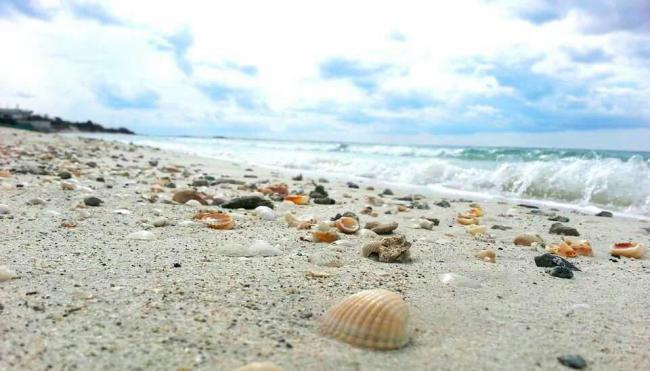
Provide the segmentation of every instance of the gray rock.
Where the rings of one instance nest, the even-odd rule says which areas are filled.
[[[394,195],[393,191],[390,189],[388,188],[383,190],[382,195]]]
[[[207,180],[203,179],[196,179],[198,180],[194,180],[191,184],[191,186],[196,187],[205,187],[209,186],[209,184]]]
[[[613,214],[611,212],[607,211],[602,211],[598,213],[594,216],[603,217],[613,217]]]
[[[61,179],[70,179],[72,176],[70,172],[66,171],[62,171],[58,173],[58,177]]]
[[[548,270],[547,271],[551,276],[559,278],[569,279],[573,278],[573,272],[568,268],[559,266]]]
[[[447,208],[451,207],[450,203],[448,201],[444,200],[441,200],[437,202],[436,201],[435,205],[443,208]]]
[[[227,201],[220,205],[224,208],[235,209],[241,208],[251,210],[256,208],[259,206],[266,206],[272,209],[274,208],[273,202],[267,199],[262,198],[258,196],[243,196],[245,197],[240,197]]]
[[[100,206],[101,203],[103,203],[103,201],[96,197],[92,196],[84,199],[84,204],[88,206],[95,207]]]
[[[358,185],[352,182],[347,182],[348,189],[349,188],[358,189],[359,187]]]
[[[549,233],[554,234],[568,236],[579,236],[579,233],[576,228],[565,226],[561,223],[553,223],[550,228]]]
[[[571,355],[565,355],[557,357],[558,361],[563,365],[570,368],[577,369],[583,369],[587,367],[587,363],[584,359],[584,358],[579,355],[569,354]]]
[[[316,204],[327,205],[331,205],[336,203],[336,201],[328,197],[325,197],[321,198],[317,198],[313,199],[313,202]]]
[[[558,222],[567,223],[571,220],[568,218],[563,216],[558,215],[554,216],[553,216],[547,219],[550,221],[553,221]]]
[[[534,259],[536,266],[541,267],[564,267],[575,271],[579,271],[581,270],[568,261],[559,256],[550,253],[546,253],[536,257]]]

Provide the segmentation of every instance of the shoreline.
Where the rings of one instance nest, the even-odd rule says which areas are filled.
[[[233,230],[214,230],[190,221],[198,209],[223,210],[218,206],[195,207],[164,201],[172,198],[172,189],[163,187],[156,202],[145,201],[161,177],[170,177],[180,190],[206,175],[245,183],[195,186],[215,198],[227,199],[256,193],[248,184],[286,183],[291,191],[313,191],[310,176],[294,182],[292,175],[256,167],[120,143],[63,136],[17,132],[0,128],[0,170],[10,170],[10,177],[0,178],[0,204],[6,204],[9,212],[0,218],[0,264],[14,270],[17,277],[0,283],[0,369],[162,369],[231,370],[253,361],[270,361],[286,370],[463,369],[510,370],[534,369],[549,370],[563,369],[556,357],[577,353],[586,359],[590,370],[650,368],[646,350],[650,335],[647,320],[650,267],[647,259],[613,259],[607,251],[613,242],[632,240],[650,245],[649,224],[644,221],[560,212],[593,246],[594,256],[569,259],[581,269],[571,280],[554,277],[535,265],[536,248],[513,245],[513,238],[523,232],[536,233],[549,243],[560,241],[560,236],[549,233],[548,206],[536,213],[512,203],[480,202],[486,213],[480,224],[507,226],[507,230],[489,229],[490,238],[475,238],[454,221],[457,214],[466,211],[469,203],[451,200],[449,208],[435,206],[436,197],[421,199],[430,209],[408,208],[399,212],[401,189],[391,187],[395,195],[378,196],[384,187],[351,189],[342,181],[330,177],[322,184],[337,204],[292,206],[297,215],[329,220],[334,214],[349,211],[358,214],[362,224],[373,221],[400,223],[396,231],[411,243],[411,263],[383,263],[360,256],[359,248],[368,241],[357,235],[341,235],[348,245],[334,245],[305,241],[310,232],[289,227],[283,218],[263,221],[250,210],[225,210],[236,222]],[[352,293],[380,287],[399,293],[411,307],[413,331],[408,344],[399,350],[384,352],[358,348],[322,335],[319,331],[319,318],[333,304]],[[264,257],[229,257],[223,249],[249,245],[259,238],[278,248],[280,255]],[[314,265],[309,259],[325,251],[334,253],[343,264],[339,268]],[[452,272],[467,278],[472,285],[442,283],[438,276]],[[485,248],[496,251],[496,263],[486,263],[474,257],[474,253]],[[423,217],[436,218],[441,223],[430,230],[412,227]],[[359,213],[373,196],[384,204],[373,207],[378,217]],[[127,236],[143,230],[153,233],[153,240],[133,240]],[[70,171],[75,190],[65,190],[61,172]],[[104,201],[98,206],[80,206],[89,195]],[[161,217],[170,223],[159,228],[152,225]],[[327,272],[323,277],[309,276],[313,272]],[[75,227],[61,226],[66,221],[74,222]],[[274,201],[275,209],[287,206]],[[162,171],[174,167],[178,172]]]

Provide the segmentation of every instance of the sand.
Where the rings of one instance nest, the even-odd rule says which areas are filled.
[[[291,181],[293,174],[137,146],[57,135],[36,134],[0,128],[0,170],[9,170],[12,176],[0,179],[0,203],[9,207],[9,214],[0,216],[0,263],[15,271],[17,278],[0,283],[0,369],[83,369],[230,370],[253,361],[269,361],[287,370],[531,370],[561,370],[557,356],[579,353],[587,362],[590,370],[650,369],[650,263],[646,260],[622,259],[611,261],[608,252],[611,242],[632,240],[650,244],[646,221],[559,212],[593,245],[595,256],[570,259],[582,269],[570,280],[553,277],[534,265],[535,248],[514,246],[511,240],[521,232],[539,233],[547,242],[558,242],[561,237],[547,233],[552,223],[547,216],[531,214],[529,209],[510,204],[481,202],[486,212],[480,223],[507,225],[512,230],[488,230],[495,239],[475,239],[453,220],[455,215],[468,209],[468,202],[451,200],[451,209],[432,205],[441,195],[428,195],[424,201],[432,208],[396,213],[396,198],[406,191],[393,188],[395,196],[384,196],[385,206],[375,207],[379,217],[360,215],[362,223],[373,220],[399,222],[397,231],[411,242],[412,263],[382,263],[360,256],[361,237],[344,236],[358,244],[354,248],[302,241],[310,233],[288,227],[284,220],[263,221],[247,210],[233,210],[236,229],[217,231],[200,224],[185,225],[198,208],[165,202],[173,190],[166,187],[156,203],[145,200],[158,177],[171,175],[181,189],[203,174],[253,182],[286,182],[292,190],[313,190],[312,179]],[[325,310],[343,297],[370,288],[384,288],[400,293],[411,307],[413,332],[408,346],[394,351],[375,351],[355,347],[320,335],[318,321]],[[382,184],[359,183],[360,189],[350,189],[342,179],[323,184],[337,204],[296,206],[297,214],[326,219],[348,210],[357,213],[367,204],[366,196],[376,196],[384,189]],[[221,254],[222,247],[250,244],[259,238],[279,247],[281,255],[269,257],[228,257]],[[337,251],[345,265],[339,268],[316,267],[307,260],[310,255],[323,250]],[[437,277],[450,271],[481,283],[479,288],[445,285]],[[207,191],[225,199],[254,193],[229,184],[208,187]],[[63,190],[57,173],[66,169],[76,171],[77,190]],[[411,228],[421,215],[440,219],[440,225],[428,230]],[[495,265],[477,260],[473,252],[489,247],[498,253]],[[130,240],[128,234],[146,229],[154,233],[154,240]],[[104,201],[99,207],[76,207],[92,194]],[[146,225],[162,216],[174,225],[157,228]],[[332,276],[320,279],[305,276],[311,270],[331,272]],[[187,173],[168,174],[160,170],[172,164]],[[77,223],[73,229],[60,226],[63,221]],[[46,204],[27,205],[37,197]],[[515,207],[517,216],[503,216]],[[129,214],[115,214],[118,209],[130,210]]]

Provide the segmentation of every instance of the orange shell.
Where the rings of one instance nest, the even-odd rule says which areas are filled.
[[[274,184],[264,187],[260,189],[260,192],[266,195],[275,193],[283,196],[288,195],[289,192],[288,185],[284,183],[277,183],[279,184]]]
[[[320,330],[325,335],[356,346],[381,350],[398,349],[407,344],[409,340],[408,328],[409,318],[409,307],[399,294],[383,289],[374,289],[360,292],[347,297],[329,309],[322,317],[320,323]]]
[[[565,238],[564,243],[572,248],[577,254],[577,255],[588,256],[593,256],[593,252],[590,244],[587,240],[573,241]]]
[[[7,170],[0,170],[0,177],[7,178],[7,177],[11,177],[11,172]]]
[[[331,230],[325,231],[316,230],[312,232],[312,236],[314,237],[315,242],[323,242],[330,243],[335,241],[339,239],[339,238],[335,231]]]
[[[469,214],[474,217],[480,217],[484,216],[484,212],[482,208],[478,207],[472,207],[468,213]]]
[[[644,257],[646,253],[647,249],[644,244],[635,242],[622,242],[618,243],[614,243],[610,249],[610,254],[616,256],[620,256],[640,259]]]
[[[552,244],[547,250],[554,254],[559,255],[563,257],[567,257],[572,258],[577,256],[578,255],[576,251],[570,246],[563,241],[564,242],[562,242],[558,244]]]
[[[284,201],[288,201],[292,202],[297,205],[305,205],[309,204],[309,196],[303,195],[288,195],[284,197]]]
[[[360,227],[358,222],[356,219],[349,217],[342,217],[337,219],[335,223],[336,228],[343,233],[352,234],[358,231]]]
[[[496,263],[496,254],[493,250],[487,249],[486,249],[478,251],[475,255],[476,257],[486,262]]]
[[[206,223],[209,228],[222,230],[225,229],[232,229],[234,226],[234,221],[232,217],[227,213],[219,211],[205,210],[201,210],[194,215],[193,219]]]
[[[462,225],[470,225],[474,224],[478,225],[479,223],[477,218],[473,217],[467,217],[464,215],[459,215],[456,219],[457,222]]]

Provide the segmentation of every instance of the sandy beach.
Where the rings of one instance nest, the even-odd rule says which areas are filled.
[[[449,200],[450,207],[435,206],[441,197],[433,194],[417,201],[429,208],[417,209],[412,202],[397,200],[407,191],[393,188],[392,195],[382,195],[382,184],[360,183],[353,189],[342,180],[291,179],[299,175],[120,143],[58,135],[39,134],[0,128],[0,205],[0,263],[16,275],[0,283],[0,370],[140,370],[231,370],[251,362],[271,362],[285,370],[561,370],[558,356],[581,355],[591,370],[650,370],[650,264],[647,259],[612,258],[608,251],[613,242],[634,241],[650,245],[649,223],[643,220],[605,217],[545,209],[532,209],[513,204],[480,202],[485,214],[480,220],[490,234],[474,237],[455,221],[457,214],[468,211],[470,200]],[[320,334],[318,321],[326,310],[346,296],[379,287],[399,293],[410,306],[412,331],[407,346],[389,352],[356,347]],[[311,232],[290,227],[282,213],[328,221],[338,213],[354,212],[362,225],[372,221],[399,223],[395,232],[410,242],[411,263],[384,263],[361,256],[360,248],[372,238],[340,234],[343,244],[308,242]],[[251,210],[225,209],[217,205],[189,206],[172,201],[173,191],[190,188],[224,201],[251,194],[266,198],[258,190],[275,183],[287,183],[290,193],[310,193],[320,183],[337,203],[296,205],[273,201],[276,220],[263,220]],[[513,239],[521,233],[537,233],[549,244],[561,241],[561,236],[549,233],[551,215],[563,215],[592,246],[594,255],[567,259],[579,267],[572,279],[555,278],[534,263],[541,247],[514,246]],[[234,221],[234,229],[217,231],[191,219],[199,209],[227,211]],[[279,256],[227,257],[234,247],[248,247],[256,240],[263,240],[280,249]],[[309,258],[327,250],[339,257],[342,267],[325,267],[312,264]],[[484,248],[496,251],[496,263],[484,262],[473,255]],[[415,227],[423,217],[440,220],[431,230]],[[451,272],[466,278],[445,285],[438,277]],[[153,234],[149,240],[138,240],[128,236],[146,230]],[[100,206],[86,206],[85,198],[98,197]],[[360,213],[370,202],[377,217]],[[491,229],[496,224],[510,229]]]

